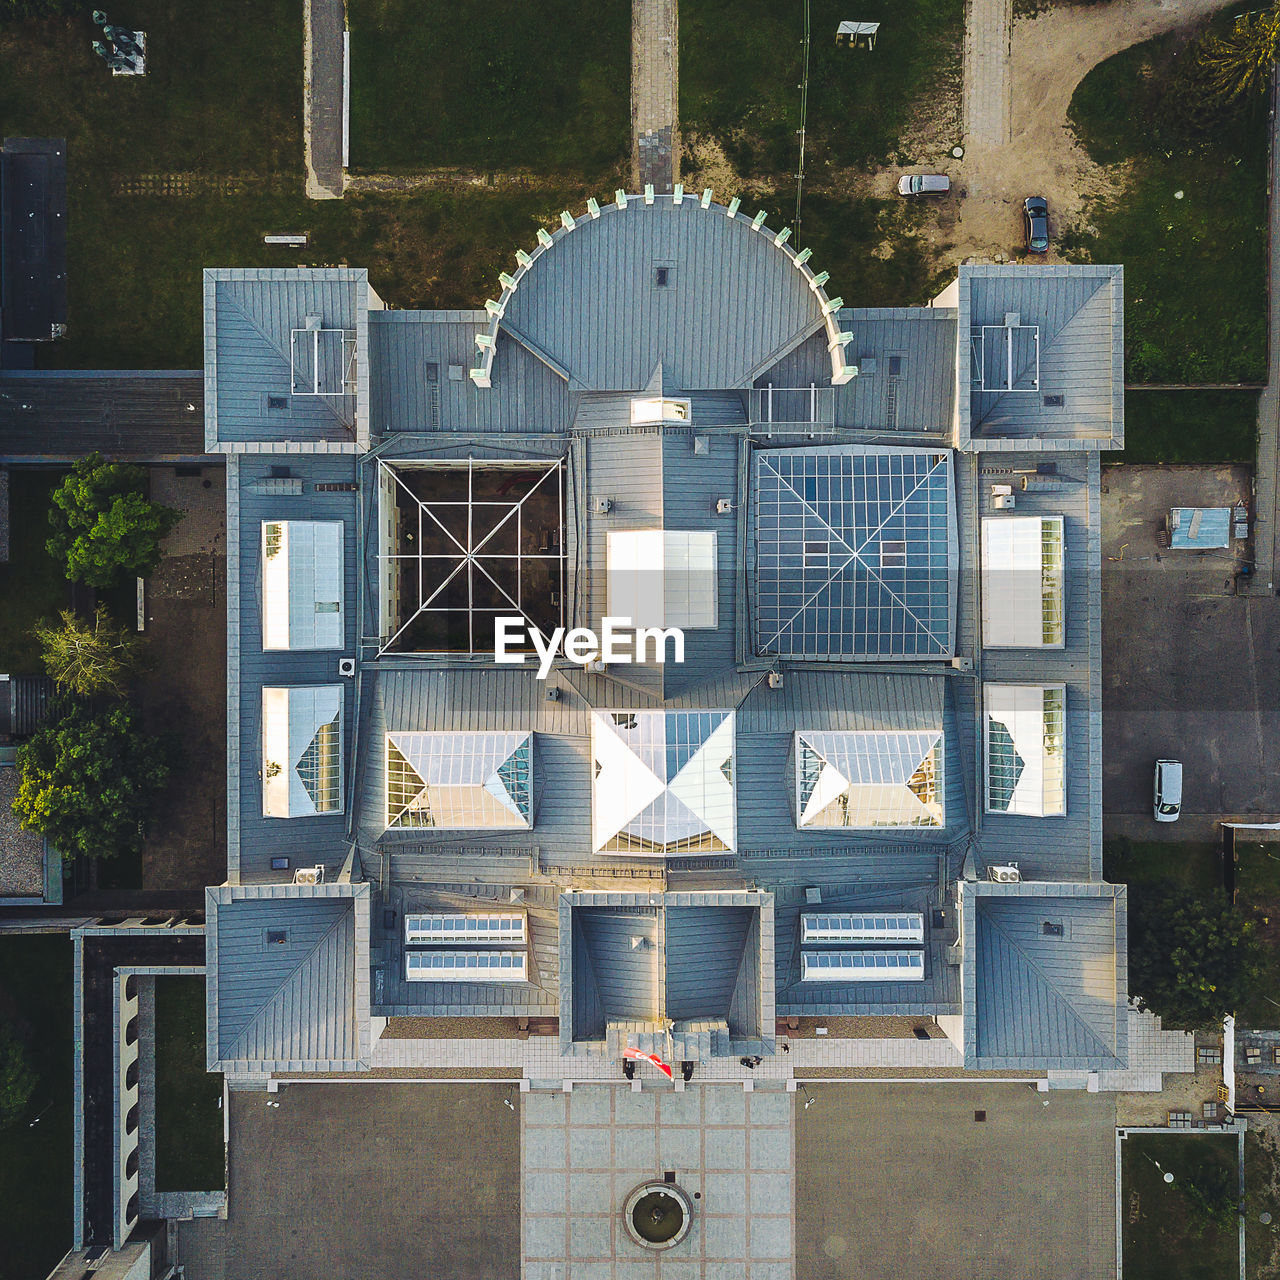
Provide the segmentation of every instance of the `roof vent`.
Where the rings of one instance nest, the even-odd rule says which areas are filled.
[[[1042,935],[1049,937],[1064,937],[1064,924],[1060,921],[1051,921],[1047,920],[1042,922]]]
[[[323,319],[321,315],[317,314],[308,314],[305,318],[305,330],[309,332],[321,330],[323,323]]]
[[[822,892],[821,887],[811,886],[805,888],[806,903],[809,905],[821,905],[822,901]]]
[[[1008,312],[1004,314],[1004,327],[1009,328],[1017,328],[1021,326],[1021,317],[1019,312]]]
[[[708,456],[710,452],[710,446],[709,437],[705,435],[693,435],[693,452],[695,456]]]
[[[1043,396],[1043,403],[1044,407],[1055,407],[1060,408],[1065,406],[1065,396],[1061,394],[1047,394]]]
[[[342,677],[349,678],[354,677],[356,670],[356,659],[347,657],[349,658],[340,658],[338,662],[338,674]]]
[[[286,945],[288,940],[287,930],[282,929],[266,929],[266,943],[269,945]]]
[[[734,508],[732,500],[727,498],[721,498],[716,501],[715,508],[715,513],[721,515],[728,514],[732,512]]]
[[[602,515],[607,514],[613,509],[613,501],[611,497],[605,496],[600,496],[593,499],[592,508],[593,512]]]
[[[647,949],[648,941],[644,936],[638,935],[632,935],[630,939],[630,946],[633,951],[639,951]]]
[[[522,887],[514,887],[510,889],[509,900],[510,904],[519,904],[525,902],[526,890]]]
[[[464,366],[460,364],[449,364],[447,374],[449,381],[463,381],[464,377]]]
[[[783,672],[776,670],[772,670],[768,673],[767,680],[768,687],[773,690],[778,690],[782,688],[784,683]]]
[[[988,868],[989,878],[991,882],[999,884],[1015,884],[1021,882],[1022,878],[1017,864],[1007,864],[1005,865],[994,865]]]

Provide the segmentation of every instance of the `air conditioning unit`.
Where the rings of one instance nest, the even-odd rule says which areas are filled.
[[[1005,865],[993,865],[988,868],[988,875],[991,882],[1002,884],[1013,884],[1021,882],[1022,878],[1019,868],[1015,863]]]
[[[309,868],[300,868],[295,871],[293,884],[303,886],[313,886],[322,884],[324,880],[324,865],[317,865]]]
[[[345,657],[338,660],[338,674],[342,677],[350,678],[355,676],[356,672],[356,660],[353,658]]]

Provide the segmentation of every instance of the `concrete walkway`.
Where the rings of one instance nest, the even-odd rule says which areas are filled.
[[[1010,141],[1012,0],[968,0],[964,47],[963,128],[966,145],[1004,146]]]
[[[636,190],[642,190],[645,184],[652,183],[656,192],[671,192],[679,174],[679,149],[677,123],[678,84],[678,0],[633,0],[632,51],[632,97],[633,151],[632,175]]]
[[[305,0],[304,81],[304,144],[306,171],[306,195],[313,199],[341,198],[343,193],[344,43],[345,17],[343,0]]]
[[[1277,472],[1280,467],[1280,336],[1277,332],[1277,319],[1280,315],[1280,156],[1280,120],[1276,112],[1278,70],[1273,79],[1271,114],[1272,137],[1270,150],[1269,189],[1268,312],[1268,385],[1261,395],[1259,405],[1259,433],[1255,479],[1254,542],[1255,575],[1251,582],[1242,582],[1241,588],[1250,594],[1273,596],[1279,581],[1277,523],[1280,519],[1280,495]]]

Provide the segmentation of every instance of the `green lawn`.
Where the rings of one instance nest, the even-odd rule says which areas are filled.
[[[943,82],[954,78],[963,26],[964,0],[864,0],[853,14],[838,0],[812,0],[806,168],[817,187],[833,168],[878,166],[891,158],[919,99],[943,92]],[[679,17],[679,113],[682,132],[716,137],[741,178],[781,178],[789,186],[797,163],[803,28],[802,7],[761,0],[683,0]],[[837,48],[833,39],[839,21],[851,18],[882,23],[874,50]],[[940,156],[960,139],[938,138]]]
[[[1275,1141],[1266,1134],[1251,1130],[1245,1136],[1246,1270],[1249,1280],[1270,1280],[1280,1273],[1280,1168]],[[1272,1220],[1269,1224],[1260,1223],[1259,1218],[1262,1213],[1270,1213]]]
[[[1237,1140],[1233,1134],[1132,1134],[1122,1142],[1123,1259],[1125,1280],[1225,1280],[1239,1273],[1238,1232],[1234,1203],[1238,1197]],[[1172,1185],[1162,1181],[1165,1172],[1175,1175]],[[1206,1203],[1220,1207],[1216,1215],[1205,1208]]]
[[[158,1191],[201,1191],[222,1189],[225,1185],[223,1114],[218,1105],[222,1092],[222,1076],[205,1070],[205,979],[201,976],[162,976],[156,979],[156,1185]]]
[[[66,935],[0,935],[0,1008],[17,1021],[39,1081],[27,1118],[8,1130],[0,1130],[0,1232],[5,1242],[0,1251],[0,1280],[42,1280],[70,1246],[72,1227],[72,946]]]
[[[1104,841],[1104,880],[1115,883],[1124,883],[1137,888],[1171,885],[1184,888],[1200,895],[1223,890],[1219,844],[1212,842],[1167,843],[1163,842],[1135,842],[1122,839]]]
[[[351,35],[351,163],[353,171],[398,171],[457,165],[470,170],[510,169],[594,176],[610,173],[629,157],[631,5],[625,0],[538,0],[497,0],[485,5],[461,5],[443,0],[349,0],[348,19]]]
[[[51,531],[48,520],[51,492],[61,480],[62,472],[17,468],[10,470],[10,562],[0,565],[0,671],[10,674],[44,674],[38,645],[30,632],[37,621],[56,618],[57,612],[70,606],[70,587],[64,569],[45,552],[45,543]]]
[[[1258,391],[1129,391],[1125,398],[1125,450],[1103,456],[1107,460],[1131,463],[1253,463],[1256,451]]]
[[[1248,1005],[1237,1011],[1238,1024],[1245,1027],[1273,1027],[1280,1024],[1280,844],[1248,843],[1238,840],[1236,844],[1236,902],[1241,912],[1254,921],[1263,946],[1264,975],[1255,987]]]
[[[1084,225],[1068,230],[1060,241],[1065,257],[1125,264],[1126,370],[1130,382],[1206,382],[1263,381],[1266,361],[1267,119],[1265,104],[1206,130],[1187,123],[1187,98],[1176,57],[1186,38],[1175,34],[1135,46],[1097,66],[1078,86],[1069,111],[1072,124],[1084,148],[1100,163],[1130,162],[1131,171],[1112,198],[1088,210]]]
[[[302,18],[296,0],[234,0],[216,9],[143,0],[127,16],[149,31],[152,72],[141,82],[112,77],[88,49],[93,33],[87,19],[57,19],[0,25],[0,135],[65,135],[68,140],[69,335],[65,341],[40,350],[41,367],[118,368],[194,368],[202,363],[201,271],[208,266],[278,266],[350,264],[368,267],[381,296],[395,307],[476,307],[498,290],[497,273],[511,265],[516,246],[532,246],[537,225],[554,225],[561,208],[582,209],[588,194],[608,195],[615,183],[571,174],[535,190],[436,190],[315,202],[304,198],[301,126]],[[263,234],[307,232],[311,241],[302,251],[262,245]],[[181,194],[156,194],[156,175],[185,175]],[[215,36],[224,29],[236,35],[234,57]],[[627,76],[621,72],[624,131]]]

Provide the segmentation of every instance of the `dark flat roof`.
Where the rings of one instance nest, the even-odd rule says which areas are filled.
[[[66,231],[66,139],[6,138],[0,154],[0,333],[8,341],[45,341],[59,336],[67,320]]]

